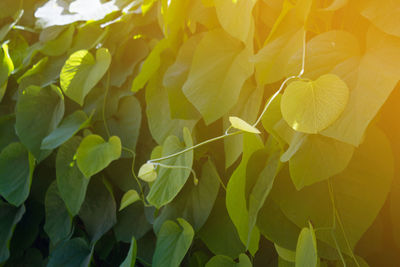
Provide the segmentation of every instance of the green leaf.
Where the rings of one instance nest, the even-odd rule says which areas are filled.
[[[202,167],[198,185],[194,185],[193,183],[187,183],[183,189],[171,203],[164,207],[160,215],[156,219],[153,226],[155,232],[158,233],[163,222],[167,220],[173,220],[180,217],[188,221],[193,227],[195,231],[199,231],[206,222],[213,208],[219,189],[219,180],[220,178],[214,164],[209,160],[204,163]]]
[[[57,83],[59,78],[60,72],[65,62],[65,57],[61,56],[62,57],[50,57],[52,58],[45,57],[36,63],[32,68],[28,70],[18,79],[19,85],[19,90],[21,91],[30,86],[33,85],[44,87]]]
[[[181,119],[174,119],[171,114],[171,110],[169,102],[165,101],[168,97],[168,93],[162,84],[162,80],[164,69],[160,69],[156,75],[149,82],[146,87],[145,93],[146,99],[146,112],[149,128],[152,136],[158,144],[162,144],[168,136],[173,135],[180,137],[182,137],[182,128],[186,127],[190,130],[192,130],[198,119],[185,120]]]
[[[115,225],[117,221],[116,216],[116,204],[111,190],[104,183],[104,179],[99,179],[102,177],[96,177],[95,179],[91,179],[87,192],[85,200],[79,212],[79,216],[82,220],[89,235],[90,235],[92,244],[96,243],[101,237]]]
[[[120,206],[119,211],[123,210],[123,209],[132,204],[135,202],[140,200],[140,197],[137,191],[132,189],[132,190],[127,191],[123,196],[121,202]]]
[[[82,106],[85,97],[90,91],[101,79],[109,68],[111,61],[111,56],[107,49],[101,48],[96,51],[96,60],[88,50],[80,50],[72,54],[65,63],[61,71],[60,80],[61,87],[65,94],[70,98]]]
[[[16,142],[18,142],[18,138],[15,132],[15,127],[14,129],[15,121],[15,115],[8,115],[0,117],[0,152],[7,146],[11,143]]]
[[[61,197],[63,199],[68,210],[71,214],[73,216],[77,215],[85,198],[87,186],[89,181],[83,174],[79,169],[74,159],[76,151],[80,144],[82,139],[81,137],[75,136],[61,146],[58,150],[56,157],[56,176],[58,189]]]
[[[338,76],[331,74],[327,74],[320,77],[316,80],[307,82],[303,81],[295,81],[289,84],[282,97],[281,104],[281,109],[283,117],[286,121],[294,130],[302,132],[315,134],[326,128],[334,122],[338,118],[345,108],[349,97],[349,90],[346,84]]]
[[[384,204],[391,186],[393,177],[393,159],[390,144],[384,134],[377,128],[371,128],[367,133],[366,140],[355,152],[347,168],[341,173],[332,177],[331,182],[337,210],[344,228],[349,245],[352,249],[375,219]],[[271,190],[271,196],[279,205],[285,215],[299,227],[304,227],[310,219],[316,227],[332,227],[332,203],[327,182],[316,183],[297,192],[289,177],[283,176],[278,179],[274,187],[277,191]],[[330,231],[320,231],[316,233],[318,239],[334,248],[336,247]],[[340,229],[336,229],[334,233],[341,250],[346,253],[350,253],[347,243]]]
[[[240,40],[245,43],[248,38],[250,30],[253,22],[252,18],[252,11],[254,6],[256,2],[255,0],[234,0],[236,1],[228,0],[215,0],[214,2],[217,15],[219,21],[226,32]],[[242,18],[240,19],[234,19],[232,18]]]
[[[179,49],[175,62],[167,69],[163,77],[163,85],[168,92],[168,97],[171,115],[171,118],[180,119],[198,119],[200,115],[194,106],[188,100],[184,94],[182,88],[188,76],[191,66],[194,53],[198,44],[201,40],[203,36],[202,34],[196,34],[183,43]]]
[[[19,96],[17,104],[16,121],[15,130],[21,141],[38,160],[39,160],[49,154],[48,151],[43,151],[40,149],[42,141],[45,137],[55,129],[62,118],[64,114],[64,100],[61,92],[58,87],[54,86],[43,88],[35,86],[29,86]]]
[[[14,70],[13,73],[17,72],[19,69],[24,59],[27,55],[29,46],[27,42],[23,36],[17,32],[13,32],[9,34],[9,43],[7,44],[9,49],[9,54],[14,66]]]
[[[336,140],[319,135],[309,135],[300,146],[298,150],[289,161],[290,176],[298,191],[299,190],[304,187],[329,178],[343,171],[349,163],[353,155],[354,147]]]
[[[154,251],[152,266],[157,267],[167,266],[174,267],[178,267],[182,261],[190,246],[192,242],[194,236],[194,232],[191,225],[182,218],[177,218],[178,224],[172,221],[166,221],[162,226],[158,235],[157,240],[155,252]]]
[[[246,249],[240,239],[234,225],[229,217],[226,210],[224,198],[218,197],[216,201],[212,211],[203,227],[200,230],[198,234],[200,238],[212,253],[218,255],[224,255],[228,256],[232,258],[237,258],[239,254],[245,252]]]
[[[132,96],[128,96],[121,99],[118,104],[118,109],[116,113],[110,118],[107,121],[109,129],[111,135],[115,135],[119,137],[123,146],[128,148],[132,150],[136,149],[137,142],[139,138],[139,134],[141,126],[142,114],[141,107],[139,102],[136,97]]]
[[[112,161],[116,160],[120,157],[121,153],[121,142],[118,136],[111,136],[106,143],[101,136],[92,134],[87,136],[83,139],[76,152],[77,165],[81,171],[86,177],[90,177],[99,172],[108,166]]]
[[[136,92],[143,88],[153,75],[156,73],[160,66],[161,62],[161,54],[168,48],[169,44],[167,39],[163,39],[157,43],[145,60],[138,75],[135,78],[132,84],[131,91]]]
[[[52,149],[56,148],[61,145],[73,136],[80,130],[89,126],[91,118],[87,117],[86,113],[80,110],[78,110],[66,117],[55,130],[51,132],[48,136],[44,138],[41,145],[41,149],[45,150],[48,149]]]
[[[279,246],[290,250],[295,251],[296,247],[297,240],[301,229],[288,219],[282,211],[277,203],[273,200],[272,196],[267,199],[264,205],[258,213],[257,224],[261,234],[266,238],[272,242]],[[271,196],[274,188],[270,194]],[[281,177],[276,178],[280,179]],[[274,218],[273,220],[270,218]],[[273,187],[276,188],[277,186]]]
[[[192,64],[188,78],[183,86],[183,91],[188,100],[192,103],[201,114],[207,124],[210,124],[228,112],[238,100],[240,91],[248,77],[253,73],[253,63],[249,62],[249,58],[252,53],[248,48],[244,48],[242,43],[229,35],[220,29],[207,32],[199,43],[194,54]]]
[[[69,51],[74,52],[80,50],[87,49],[85,50],[90,50],[94,48],[102,42],[103,42],[105,38],[109,33],[109,27],[104,28],[99,25],[100,23],[92,21],[83,25],[79,25],[76,35],[74,36],[74,40],[72,46]]]
[[[51,242],[55,245],[62,240],[66,240],[71,233],[72,227],[72,219],[59,193],[55,180],[49,187],[46,194],[45,199],[45,204],[46,218],[45,222],[44,229],[50,238]]]
[[[157,177],[157,173],[155,169],[154,164],[150,163],[145,163],[147,164],[142,165],[140,169],[139,170],[138,177],[144,181],[149,183],[154,181]]]
[[[247,246],[251,245],[250,244],[253,231],[256,226],[256,222],[258,214],[270,192],[272,188],[275,178],[279,171],[280,167],[280,159],[281,151],[276,142],[269,155],[265,166],[261,172],[256,182],[253,187],[251,192],[249,196],[249,214]]]
[[[286,73],[290,58],[297,53],[301,53],[302,54],[304,38],[308,18],[312,7],[313,1],[307,0],[293,2],[293,1],[286,0],[280,5],[279,5],[277,17],[271,25],[271,29],[264,43],[264,47],[260,49],[254,58],[256,73],[256,78],[258,85],[262,86],[266,84],[277,82],[282,79],[289,76]],[[296,70],[296,75],[302,70],[300,65]]]
[[[16,224],[20,221],[22,217],[25,212],[25,206],[23,205],[18,208],[11,205],[0,200],[0,263],[4,262],[8,259],[10,255],[9,246]]]
[[[296,249],[295,266],[298,267],[318,267],[318,259],[317,244],[315,235],[314,230],[310,222],[309,224],[309,228],[303,228],[300,233]]]
[[[70,25],[65,31],[58,35],[55,39],[45,42],[40,50],[42,53],[48,56],[59,56],[65,53],[70,47],[71,46],[75,29],[74,25]]]
[[[209,256],[203,251],[197,251],[193,253],[190,256],[189,262],[188,266],[191,267],[204,267],[208,260],[209,260]]]
[[[117,52],[113,55],[114,59],[110,67],[111,77],[110,84],[117,87],[121,87],[125,82],[129,76],[133,73],[138,64],[142,62],[146,57],[149,52],[149,48],[147,43],[141,38],[137,39],[131,38],[119,46]]]
[[[298,151],[303,144],[307,139],[309,135],[299,132],[293,131],[292,133],[292,137],[290,141],[288,149],[282,155],[280,160],[282,161],[280,162],[286,162],[290,160]],[[291,130],[292,130],[288,125],[287,127]]]
[[[239,262],[235,262],[235,261],[228,257],[223,255],[219,255],[215,256],[209,260],[205,266],[206,267],[252,267],[252,264],[250,260],[246,254],[240,254],[239,257]]]
[[[249,226],[249,216],[245,192],[246,188],[246,171],[249,159],[254,152],[264,147],[259,136],[246,133],[243,138],[243,153],[242,160],[240,164],[233,173],[228,182],[226,193],[226,205],[229,215],[237,230],[241,241],[245,244],[247,244],[250,252],[254,255],[258,249],[259,235],[259,231],[255,228],[251,235],[249,244],[248,245]]]
[[[331,72],[337,66],[344,63],[351,58],[357,57],[361,54],[359,41],[356,36],[347,31],[336,30],[332,30],[317,35],[307,42],[305,56],[305,70],[303,77],[314,80],[323,75]],[[302,50],[298,50],[296,54],[295,54],[288,60],[286,68],[286,76],[297,75],[301,68],[303,55]],[[339,75],[343,80],[345,76]]]
[[[15,206],[19,206],[28,198],[30,190],[34,165],[34,161],[24,146],[20,143],[11,143],[1,151],[0,156],[0,195],[6,199],[7,201]]]
[[[153,209],[144,207],[142,202],[136,202],[131,205],[125,208],[117,214],[117,222],[113,229],[115,236],[117,241],[121,241],[127,243],[131,242],[131,238],[134,237],[138,240],[142,238],[152,229],[152,225],[148,222],[149,213],[154,211]]]
[[[239,130],[251,133],[260,134],[261,132],[255,127],[251,125],[245,121],[237,117],[232,116],[228,118],[230,122],[232,127]]]
[[[321,133],[326,136],[334,138],[343,142],[358,146],[362,143],[366,129],[399,81],[400,73],[400,41],[392,36],[386,35],[380,31],[372,28],[368,33],[367,38],[367,51],[358,64],[349,64],[345,68],[339,65],[333,72],[346,78],[346,83],[352,85],[348,104],[342,114],[337,121]]]
[[[157,178],[151,188],[147,198],[148,202],[158,208],[162,207],[172,201],[183,187],[190,175],[193,162],[193,151],[188,151],[176,157],[167,160],[163,160],[162,164],[170,166],[178,166],[178,168],[168,168],[160,166]],[[183,132],[185,145],[184,147],[176,136],[171,136],[167,138],[163,145],[162,152],[162,157],[167,156],[189,147],[193,146],[193,143],[191,135],[188,129],[185,127]]]
[[[8,82],[8,78],[14,70],[14,65],[8,51],[8,46],[7,44],[3,44],[0,51],[0,102],[1,102],[5,94]]]
[[[50,254],[49,259],[47,265],[49,267],[56,267],[60,266],[69,267],[77,267],[75,266],[85,267],[89,266],[92,254],[92,250],[91,249],[86,242],[86,241],[81,238],[73,238],[73,239],[59,243]]]
[[[127,255],[125,259],[121,264],[119,267],[135,267],[136,258],[137,252],[137,243],[135,238],[133,236],[132,238],[130,248]]]
[[[285,77],[285,71],[288,65],[289,60],[297,51],[301,51],[303,43],[303,39],[304,29],[301,27],[297,27],[290,31],[286,31],[272,40],[265,46],[261,49],[258,52],[254,57],[255,65],[255,73],[257,84],[261,86],[267,84],[276,82]],[[297,69],[297,75],[300,71],[301,67]]]

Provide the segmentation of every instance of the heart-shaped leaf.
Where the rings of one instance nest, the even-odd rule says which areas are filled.
[[[107,143],[101,136],[97,135],[87,135],[82,141],[80,145],[77,150],[76,156],[77,162],[78,167],[86,177],[90,177],[99,172],[105,168],[113,161],[119,158],[121,154],[121,142],[118,136],[114,136],[110,137]]]
[[[289,84],[284,93],[281,100],[281,106],[282,116],[293,129],[300,132],[315,134],[326,128],[334,122],[340,115],[346,106],[349,96],[349,90],[345,82],[341,80],[338,76],[331,74],[321,75],[316,81],[296,81]]]
[[[17,134],[21,141],[35,157],[36,159],[40,160],[50,153],[46,151],[41,150],[41,144],[43,139],[51,132],[55,129],[62,118],[64,114],[64,99],[61,91],[58,87],[54,86],[42,88],[37,86],[28,86],[20,95],[17,102],[16,124],[15,126]]]
[[[165,266],[176,267],[180,266],[180,264],[189,248],[193,238],[194,234],[193,229],[190,224],[181,218],[177,219],[179,225],[173,221],[166,221],[162,226],[158,235],[155,252],[153,258],[152,266],[157,267],[161,267]]]
[[[139,170],[138,177],[144,181],[147,182],[153,182],[157,177],[157,173],[155,170],[154,164],[151,163],[147,163],[143,165],[142,166]]]
[[[90,91],[101,79],[109,68],[111,61],[111,56],[106,48],[101,48],[96,51],[96,60],[88,50],[80,50],[72,54],[65,63],[61,71],[60,80],[61,87],[65,94],[70,98],[82,106],[85,97]]]

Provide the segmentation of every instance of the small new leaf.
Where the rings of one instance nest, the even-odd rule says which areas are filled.
[[[230,122],[232,127],[236,129],[251,133],[259,134],[261,133],[256,127],[252,126],[243,120],[237,117],[232,116],[228,118]]]
[[[140,169],[139,170],[138,177],[144,181],[147,182],[153,182],[157,177],[157,173],[153,164],[151,163],[147,163],[143,165],[142,165]]]

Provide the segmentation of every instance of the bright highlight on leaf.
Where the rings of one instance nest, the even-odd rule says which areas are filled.
[[[230,122],[232,127],[236,129],[251,133],[259,134],[261,133],[256,127],[252,126],[243,120],[237,117],[232,116],[228,118]]]
[[[127,191],[123,196],[121,202],[119,211],[123,210],[123,209],[137,201],[140,200],[140,197],[137,191],[132,189],[132,190]]]
[[[326,74],[313,81],[296,81],[289,84],[282,97],[281,106],[282,115],[285,120],[294,130],[306,133],[315,134],[326,128],[338,119],[346,106],[349,96],[349,90],[345,82],[341,80],[338,76],[331,74]]]
[[[154,164],[150,163],[145,163],[147,164],[142,165],[140,169],[139,170],[138,177],[144,181],[149,183],[154,181],[157,177],[157,173],[155,170]]]
[[[111,55],[106,48],[101,48],[96,51],[96,60],[88,50],[80,50],[72,54],[68,59],[62,69],[60,76],[60,81],[61,87],[65,94],[70,98],[82,106],[85,97],[90,91],[101,79],[109,67],[111,62]]]

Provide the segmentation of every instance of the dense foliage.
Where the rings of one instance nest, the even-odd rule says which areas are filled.
[[[0,266],[186,266],[194,267],[257,266],[302,267],[333,266],[400,266],[400,126],[398,118],[400,111],[400,2],[396,0],[102,0],[0,0]]]

